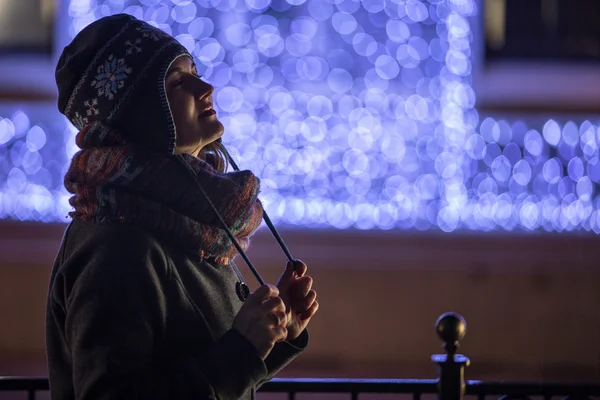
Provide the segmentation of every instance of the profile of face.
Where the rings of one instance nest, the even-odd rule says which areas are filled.
[[[174,60],[166,74],[165,85],[168,100],[171,110],[177,135],[175,153],[185,153],[197,156],[202,148],[218,139],[223,133],[223,125],[218,119],[213,108],[213,95],[214,88],[199,77],[193,60],[186,56],[181,56]]]

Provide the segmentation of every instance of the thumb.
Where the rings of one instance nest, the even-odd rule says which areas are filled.
[[[275,285],[269,284],[265,284],[260,287],[250,295],[246,301],[246,303],[251,303],[259,305],[270,298],[275,297],[279,295],[279,289]]]
[[[293,261],[288,261],[286,264],[286,268],[283,273],[280,277],[278,281],[280,283],[284,283],[286,284],[292,281],[294,277],[294,273],[296,270],[296,265],[295,260]]]
[[[293,265],[294,269],[297,274],[298,277],[303,277],[307,270],[307,268],[306,264],[302,261],[298,259],[297,259],[293,261]]]

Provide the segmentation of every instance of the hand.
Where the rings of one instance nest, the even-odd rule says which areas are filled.
[[[281,298],[284,301],[287,318],[287,340],[290,341],[296,339],[301,334],[317,311],[319,306],[316,300],[317,294],[312,288],[313,279],[309,276],[305,276],[307,269],[306,264],[299,260],[294,260],[294,262],[287,262],[286,269],[279,279],[277,283]]]
[[[257,350],[261,359],[265,360],[272,349],[276,342],[283,341],[287,336],[287,316],[285,312],[285,306],[282,299],[278,297],[279,293],[278,288],[273,285],[266,284],[260,287],[248,297],[236,316],[233,323],[233,328],[237,330],[251,342]]]

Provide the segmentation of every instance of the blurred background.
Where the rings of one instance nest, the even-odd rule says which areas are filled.
[[[429,354],[443,351],[434,331],[435,318],[449,310],[465,316],[469,328],[460,350],[471,359],[468,379],[584,381],[600,383],[600,198],[597,191],[600,180],[600,1],[591,0],[0,0],[0,375],[45,375],[44,314],[49,273],[71,210],[62,177],[76,149],[74,142],[75,128],[57,111],[54,69],[62,48],[85,26],[101,16],[125,12],[152,23],[180,40],[194,55],[202,76],[215,87],[215,107],[226,128],[223,140],[242,168],[252,169],[262,180],[261,198],[294,256],[307,262],[322,306],[311,326],[311,346],[282,376],[393,378],[432,378],[436,373]],[[249,255],[268,281],[275,282],[286,260],[266,228],[255,234]]]

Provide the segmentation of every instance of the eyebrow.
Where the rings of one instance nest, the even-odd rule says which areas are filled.
[[[183,72],[183,69],[179,67],[175,67],[177,68],[172,68],[167,74],[165,78],[166,79],[172,74],[176,72]]]
[[[172,74],[176,72],[185,72],[185,70],[183,68],[179,67],[174,67],[176,68],[172,68],[167,74],[165,78],[165,80]],[[197,74],[198,74],[197,66],[194,64],[192,64],[191,70]]]

